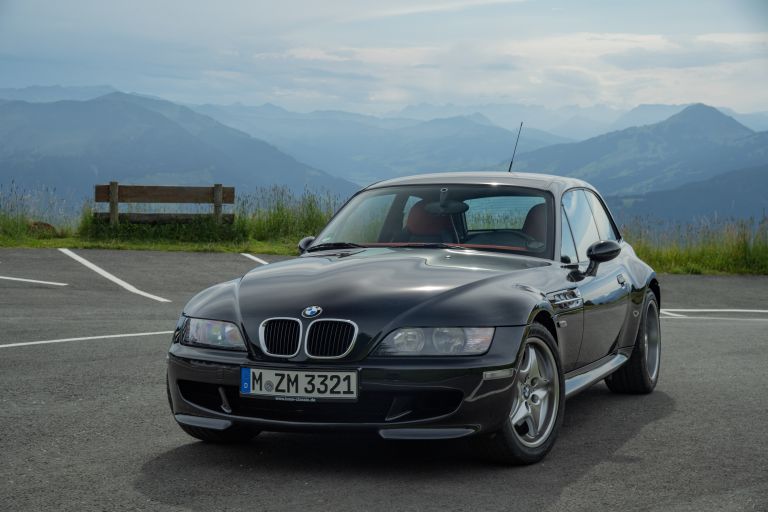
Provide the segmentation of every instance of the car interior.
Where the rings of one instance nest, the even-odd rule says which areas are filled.
[[[506,224],[502,223],[491,228],[473,226],[468,217],[472,218],[472,211],[466,200],[441,200],[435,197],[408,198],[403,196],[395,199],[380,232],[379,241],[383,243],[444,243],[483,247],[508,249],[534,253],[543,253],[548,245],[549,222],[547,202],[541,202],[534,205],[528,210],[520,227],[511,227],[515,224],[510,219]]]

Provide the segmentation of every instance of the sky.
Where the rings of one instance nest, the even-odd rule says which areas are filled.
[[[184,103],[274,103],[294,110],[339,109],[372,113],[393,112],[409,104],[426,103],[472,105],[492,103],[525,103],[550,107],[604,105],[626,109],[642,103],[704,103],[730,107],[742,112],[768,111],[768,0],[637,0],[473,0],[292,0],[272,1],[246,0],[133,0],[127,3],[99,0],[0,0],[0,87],[22,87],[30,85],[111,85],[121,90],[154,95]]]

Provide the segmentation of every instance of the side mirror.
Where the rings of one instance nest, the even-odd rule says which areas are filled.
[[[314,243],[315,237],[313,236],[309,236],[302,239],[298,242],[298,248],[300,252],[300,253],[304,253],[312,243],[313,241]]]
[[[587,249],[587,256],[590,261],[589,265],[584,274],[586,276],[592,276],[596,275],[599,264],[615,259],[621,253],[621,247],[618,242],[610,240],[605,240],[596,242]]]

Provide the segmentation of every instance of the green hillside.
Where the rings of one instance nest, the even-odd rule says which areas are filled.
[[[0,104],[0,182],[15,181],[18,185],[35,188],[42,185],[56,188],[64,194],[90,195],[94,184],[111,180],[153,184],[210,184],[217,182],[233,185],[244,191],[279,183],[299,192],[305,188],[326,189],[342,194],[352,193],[357,186],[299,162],[271,145],[186,108],[169,102],[120,93],[114,93],[87,101],[62,101],[51,103],[31,103],[11,101]]]
[[[638,218],[673,221],[689,221],[697,219],[744,219],[748,218],[763,219],[768,212],[768,164],[756,167],[727,172],[706,180],[687,184],[668,190],[651,192],[638,196],[606,198],[615,216],[623,222]]]
[[[754,132],[716,109],[697,103],[660,123],[613,132],[577,143],[556,145],[520,155],[514,166],[517,171],[543,172],[576,177],[587,180],[607,195],[621,195],[643,193],[648,191],[673,188],[688,182],[699,181],[730,170],[755,166],[768,163],[768,132]]]

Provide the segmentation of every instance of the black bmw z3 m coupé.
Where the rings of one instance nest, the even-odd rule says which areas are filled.
[[[262,431],[369,430],[387,439],[447,439],[473,436],[482,450],[508,463],[527,464],[541,460],[553,446],[563,419],[566,399],[602,379],[616,393],[650,393],[659,379],[661,341],[659,320],[660,288],[654,271],[636,256],[631,246],[624,240],[598,192],[584,181],[544,175],[511,173],[444,173],[401,178],[373,184],[354,195],[317,236],[300,241],[300,258],[260,266],[240,278],[203,290],[185,306],[173,337],[168,360],[168,396],[175,419],[186,433],[209,442],[245,442]]]

